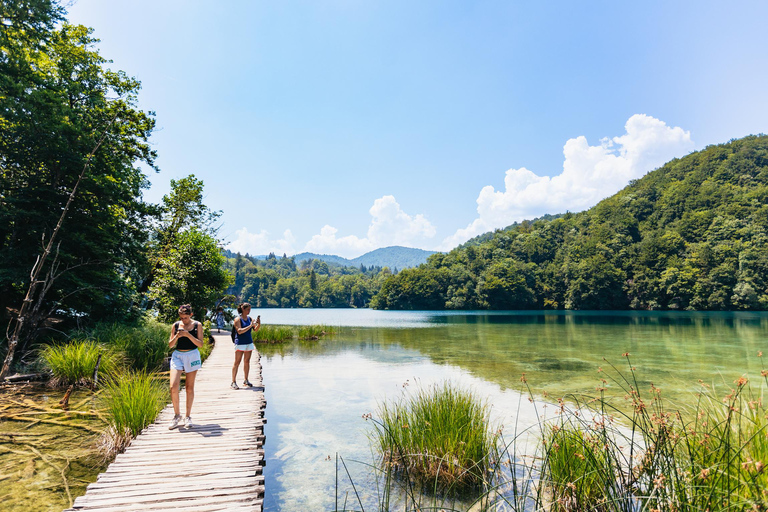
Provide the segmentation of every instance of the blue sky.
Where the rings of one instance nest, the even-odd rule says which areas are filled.
[[[764,25],[768,15],[768,2],[675,2],[313,1],[77,0],[69,8],[69,21],[93,27],[103,56],[144,84],[139,106],[156,112],[158,128],[152,138],[161,172],[152,176],[147,198],[156,202],[168,191],[170,179],[193,173],[205,181],[208,205],[224,212],[221,233],[232,249],[254,254],[311,251],[354,257],[376,247],[396,244],[444,250],[486,230],[543,214],[583,210],[669,159],[712,144],[768,130],[768,55]]]

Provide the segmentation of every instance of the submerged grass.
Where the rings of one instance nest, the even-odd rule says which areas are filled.
[[[104,401],[107,416],[108,428],[102,439],[102,447],[107,455],[122,452],[132,439],[153,422],[166,403],[168,398],[167,380],[153,374],[141,371],[134,373],[126,373],[110,381],[106,386]]]
[[[380,405],[378,413],[380,420],[374,422],[375,430],[373,437],[386,465],[393,467],[396,471],[422,482],[434,481],[439,489],[462,489],[483,483],[496,453],[496,435],[490,425],[489,407],[471,392],[448,382],[426,388],[420,388],[411,396],[396,402],[385,402]]]
[[[91,385],[97,363],[99,364],[99,378],[110,377],[116,375],[124,364],[124,356],[119,352],[115,351],[104,345],[92,340],[75,340],[65,344],[54,344],[46,346],[40,350],[40,357],[45,367],[51,371],[53,376],[52,384],[64,386],[69,385]]]

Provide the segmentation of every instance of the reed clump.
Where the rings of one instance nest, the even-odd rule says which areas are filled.
[[[383,458],[383,463],[406,477],[424,482],[431,481],[440,489],[460,489],[478,485],[485,481],[492,461],[496,456],[497,437],[491,425],[489,406],[470,391],[461,388],[449,382],[417,389],[415,393],[395,402],[384,402],[378,409],[378,420],[374,421],[373,439]]]
[[[109,455],[123,451],[134,437],[154,421],[167,402],[168,395],[167,382],[156,374],[141,371],[125,373],[109,381],[106,387],[103,401],[106,411],[108,427],[102,438],[102,449]]]
[[[299,326],[298,337],[301,340],[317,340],[322,337],[334,334],[334,330],[332,327],[325,325],[310,325],[306,326]]]
[[[124,358],[123,354],[93,340],[81,339],[65,343],[48,345],[41,349],[40,356],[44,366],[54,375],[50,383],[55,386],[80,385],[91,386],[97,364],[99,368],[98,375],[99,379],[116,375],[124,365]]]
[[[294,337],[293,331],[290,327],[284,326],[262,325],[253,337],[255,342],[264,343],[281,343],[291,339]]]

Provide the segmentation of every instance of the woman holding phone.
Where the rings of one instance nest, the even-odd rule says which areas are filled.
[[[234,327],[237,333],[235,341],[235,359],[232,371],[232,381],[230,387],[236,390],[239,388],[236,382],[236,378],[240,362],[243,361],[244,371],[244,379],[243,386],[252,388],[252,384],[248,381],[249,374],[251,354],[255,347],[253,342],[252,333],[257,332],[260,327],[260,316],[257,316],[255,321],[248,316],[252,306],[248,303],[241,303],[237,308],[239,315],[234,322]]]
[[[191,410],[194,398],[194,389],[196,372],[201,366],[201,360],[199,348],[203,346],[203,336],[201,324],[192,319],[192,305],[186,304],[179,307],[178,312],[180,320],[174,323],[169,340],[169,346],[175,349],[172,355],[170,373],[170,386],[172,402],[175,415],[169,425],[169,429],[177,428],[181,419],[179,403],[179,391],[182,372],[186,373],[186,415],[184,419],[184,425],[187,429],[192,427]]]

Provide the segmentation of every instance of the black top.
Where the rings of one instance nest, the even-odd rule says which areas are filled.
[[[183,352],[192,350],[198,348],[189,338],[185,337],[181,337],[177,339],[176,349]],[[199,322],[195,321],[193,329],[188,332],[196,338],[198,338],[198,330]],[[174,322],[173,330],[174,336],[178,331],[180,322]]]

